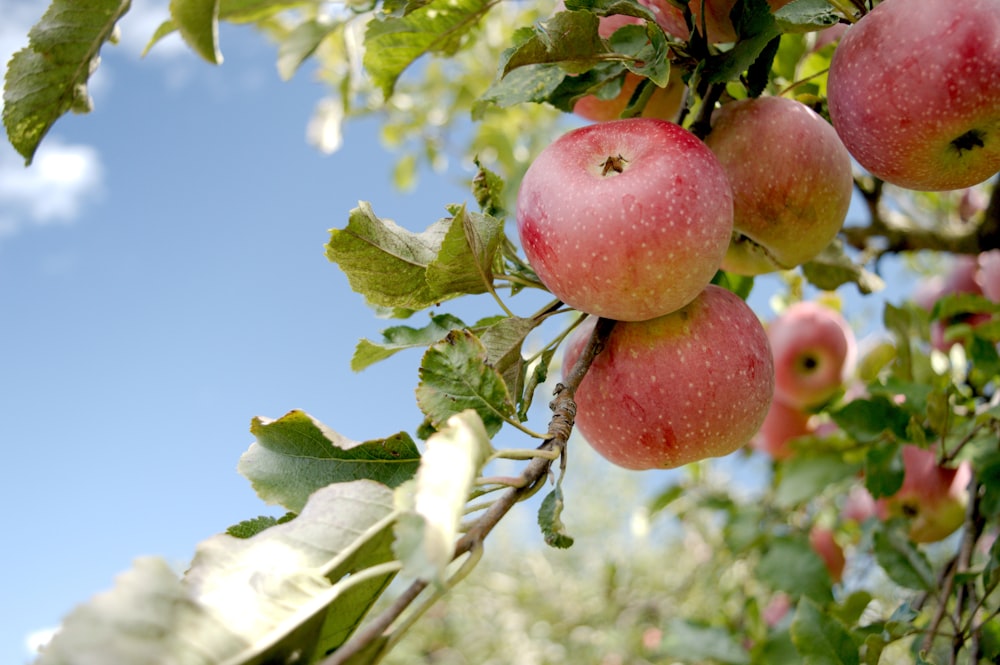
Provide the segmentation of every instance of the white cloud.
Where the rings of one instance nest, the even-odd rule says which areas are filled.
[[[7,146],[0,150],[0,236],[10,235],[20,230],[26,225],[44,225],[54,223],[71,223],[77,219],[85,205],[100,197],[103,192],[103,168],[98,151],[91,146],[67,144],[54,137],[48,137],[40,146],[30,167],[25,168],[21,157]]]

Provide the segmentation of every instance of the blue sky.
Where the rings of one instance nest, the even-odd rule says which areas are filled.
[[[142,60],[138,53],[166,13],[166,2],[137,3],[123,24],[122,44],[104,49],[102,65],[93,83],[94,113],[59,120],[28,170],[6,142],[0,148],[0,404],[7,475],[0,489],[8,518],[0,561],[6,577],[0,636],[0,663],[25,662],[28,635],[55,625],[70,608],[105,587],[139,555],[159,554],[183,567],[197,542],[242,519],[268,511],[234,467],[252,440],[247,428],[253,415],[277,417],[294,408],[304,409],[348,437],[364,440],[415,427],[420,418],[413,401],[417,357],[410,354],[354,375],[347,365],[358,337],[375,335],[390,322],[376,320],[322,251],[330,228],[343,225],[359,199],[372,200],[376,212],[417,231],[444,214],[444,204],[471,198],[452,176],[425,173],[416,192],[402,195],[389,187],[392,157],[379,146],[373,120],[348,125],[341,151],[326,156],[306,142],[306,126],[325,89],[304,71],[289,83],[277,77],[274,48],[251,30],[223,27],[224,64],[217,68],[200,61],[171,37]],[[44,10],[43,1],[0,0],[0,53],[5,61]],[[878,311],[872,303],[859,313],[862,318]]]

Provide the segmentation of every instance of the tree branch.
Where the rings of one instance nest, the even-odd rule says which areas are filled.
[[[1000,190],[995,181],[988,206],[975,222],[938,224],[928,228],[896,208],[888,206],[885,201],[883,183],[877,179],[867,186],[859,179],[856,184],[864,199],[869,212],[869,223],[865,226],[844,227],[841,232],[846,242],[854,248],[880,256],[884,254],[928,250],[974,255],[984,251],[1000,248]]]
[[[539,447],[540,451],[558,452],[558,455],[541,455],[532,459],[519,477],[517,486],[508,488],[469,528],[456,544],[453,560],[482,547],[484,539],[516,503],[532,495],[548,476],[552,463],[564,453],[575,421],[576,409],[574,394],[592,363],[605,346],[615,321],[601,318],[597,323],[587,345],[563,383],[557,384],[554,397],[549,406],[553,413],[545,439]],[[377,640],[386,636],[392,625],[429,585],[427,581],[418,579],[403,591],[392,604],[327,658],[319,665],[344,665],[361,653]]]

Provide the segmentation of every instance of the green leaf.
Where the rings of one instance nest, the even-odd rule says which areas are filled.
[[[504,213],[504,180],[497,174],[482,165],[477,155],[474,159],[474,163],[477,168],[477,173],[472,182],[472,190],[475,198],[482,212],[486,215],[494,217],[502,217]]]
[[[297,660],[314,662],[347,638],[391,579],[396,567],[373,567],[391,561],[391,526],[395,516],[391,490],[369,480],[319,489],[295,520],[273,526],[246,540],[222,534],[201,543],[186,575],[179,579],[166,562],[152,557],[138,559],[132,569],[118,579],[114,588],[72,611],[37,662],[42,665],[65,665],[82,662],[121,663],[230,663],[234,665],[260,665]]]
[[[933,590],[936,585],[936,578],[933,566],[907,535],[907,530],[894,520],[874,534],[874,552],[877,561],[891,579],[903,587],[921,590]]]
[[[877,395],[867,399],[855,399],[830,414],[836,424],[859,442],[867,443],[880,440],[887,432],[898,440],[905,440],[910,417],[905,410],[883,395]]]
[[[218,43],[218,28],[219,0],[170,0],[169,6],[171,17],[185,42],[199,55],[212,64],[222,64],[222,56]]]
[[[750,658],[746,648],[731,634],[723,628],[703,625],[680,619],[672,619],[665,628],[660,650],[666,655],[675,658],[681,658],[688,662],[699,662],[708,660],[729,665],[749,665]]]
[[[519,67],[491,85],[483,94],[473,108],[472,116],[474,120],[482,119],[486,109],[491,104],[501,108],[506,108],[524,103],[539,103],[547,100],[567,77],[565,73],[557,64],[537,64]]]
[[[546,543],[553,548],[565,549],[573,546],[574,540],[567,532],[561,518],[564,503],[561,488],[558,484],[543,500],[539,508],[538,517],[538,523]]]
[[[535,26],[532,36],[507,50],[501,57],[500,76],[504,77],[514,70],[527,65],[558,64],[566,73],[575,74],[583,73],[598,62],[598,58],[611,52],[607,44],[598,34],[598,17],[591,12],[561,11]]]
[[[423,357],[419,371],[420,383],[416,389],[417,401],[422,412],[428,416],[433,426],[439,428],[452,416],[468,409],[473,409],[479,414],[490,437],[497,433],[507,418],[515,412],[503,377],[487,362],[487,350],[476,336],[467,331],[451,331],[444,340],[431,346]]]
[[[518,417],[522,422],[528,419],[528,412],[531,406],[536,389],[546,381],[550,365],[557,349],[547,349],[541,353],[540,357],[527,369],[524,388],[518,400]]]
[[[840,16],[830,3],[826,0],[794,0],[774,12],[774,18],[780,30],[784,33],[793,33],[817,31],[839,23]]]
[[[54,0],[41,18],[28,33],[28,45],[13,55],[7,66],[3,96],[3,121],[9,141],[29,166],[41,141],[57,120],[69,111],[83,113],[91,111],[92,103],[87,85],[98,65],[100,48],[112,37],[118,21],[130,8],[130,0]]]
[[[313,55],[322,42],[332,33],[340,28],[340,24],[327,20],[319,20],[313,19],[300,22],[280,43],[278,51],[277,66],[280,77],[284,80],[290,80],[306,60]]]
[[[472,29],[494,4],[492,0],[434,0],[403,16],[385,16],[371,20],[366,31],[365,44],[364,66],[374,83],[381,88],[386,99],[392,94],[396,81],[406,68],[424,54],[433,52],[451,56],[459,50],[467,33]]]
[[[784,508],[791,508],[804,502],[815,496],[830,485],[855,474],[859,469],[859,465],[844,461],[839,455],[831,454],[801,455],[791,458],[778,469],[775,500],[778,505]]]
[[[880,277],[851,260],[844,250],[843,243],[836,239],[810,261],[802,265],[802,270],[809,282],[820,289],[832,291],[847,283],[854,283],[862,294],[869,294],[877,292],[885,288],[885,283]]]
[[[442,583],[447,566],[452,561],[458,529],[473,482],[492,452],[489,438],[478,415],[471,409],[448,418],[446,426],[427,439],[427,446],[414,482],[400,487],[396,492],[396,503],[408,511],[396,528],[395,552],[404,565],[404,570],[416,578]]]
[[[383,340],[380,344],[363,338],[358,344],[351,361],[351,370],[360,371],[403,350],[425,347],[443,338],[452,330],[465,328],[465,324],[459,319],[449,314],[431,316],[431,322],[422,328],[415,328],[407,326],[394,326],[381,331]]]
[[[894,495],[901,488],[904,477],[904,471],[899,444],[885,444],[887,445],[872,446],[866,451],[865,460],[865,487],[875,499]]]
[[[802,660],[803,665],[860,665],[859,650],[844,625],[831,616],[823,612],[820,606],[808,597],[803,597],[798,603],[791,627],[792,640]]]
[[[389,438],[359,443],[346,438],[301,411],[295,409],[276,421],[258,417],[252,420],[251,432],[258,440],[241,456],[237,470],[250,480],[257,494],[266,502],[281,505],[292,512],[299,512],[312,492],[331,483],[342,483],[359,479],[371,479],[390,487],[395,487],[413,477],[419,464],[419,452],[408,434],[401,432]]]
[[[614,52],[628,57],[623,64],[634,73],[647,78],[660,87],[665,87],[668,83],[670,72],[670,63],[668,59],[668,47],[665,35],[659,26],[655,22],[642,25],[630,25],[624,26],[613,33],[608,42]]]
[[[347,277],[352,289],[363,296],[370,304],[382,307],[418,310],[435,304],[440,300],[425,280],[428,265],[435,260],[444,238],[451,226],[450,219],[440,220],[421,233],[413,233],[399,226],[390,220],[377,218],[368,202],[362,202],[350,212],[348,226],[343,230],[333,229],[326,250],[328,259],[338,264]]]
[[[754,276],[744,276],[719,270],[713,278],[712,283],[731,291],[745,300],[750,294],[753,288],[754,280]]]
[[[805,596],[820,602],[828,602],[833,599],[831,579],[823,561],[810,545],[806,537],[780,537],[773,540],[756,567],[759,578],[775,588],[786,592],[794,597]]]
[[[289,521],[297,515],[290,512],[279,518],[271,516],[261,516],[243,521],[226,529],[226,534],[239,538],[248,538],[258,534],[268,528]]]
[[[455,211],[436,258],[427,266],[426,280],[432,291],[441,299],[460,294],[475,294],[487,292],[493,281],[493,268],[503,235],[503,221],[478,213],[468,213],[462,205]]]
[[[487,361],[504,379],[510,395],[519,396],[523,387],[524,371],[524,359],[522,353],[522,347],[527,335],[539,324],[536,320],[517,317],[508,317],[501,320],[485,329],[480,335],[480,339],[487,351]]]
[[[1000,313],[1000,303],[996,303],[981,295],[968,293],[960,293],[958,294],[948,294],[940,297],[935,303],[930,316],[934,320],[948,320],[974,313]]]

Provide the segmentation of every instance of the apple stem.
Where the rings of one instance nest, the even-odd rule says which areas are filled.
[[[721,97],[725,89],[725,84],[721,83],[712,83],[703,98],[697,117],[690,127],[690,131],[700,139],[704,140],[711,131],[711,118],[717,103]]]

